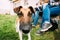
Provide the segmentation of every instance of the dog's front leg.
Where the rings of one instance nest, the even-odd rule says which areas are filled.
[[[31,37],[29,32],[28,35],[28,40],[31,40]]]
[[[22,31],[19,31],[19,36],[20,40],[22,40]]]
[[[17,17],[16,22],[16,32],[19,32],[19,19]]]

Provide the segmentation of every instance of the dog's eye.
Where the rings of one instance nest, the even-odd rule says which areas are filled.
[[[32,14],[31,12],[30,12],[28,12],[28,16],[30,16],[31,18]]]
[[[20,12],[17,14],[19,17],[23,16],[23,14],[24,13]]]

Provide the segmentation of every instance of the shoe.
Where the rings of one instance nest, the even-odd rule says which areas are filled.
[[[36,31],[36,35],[40,35],[44,32],[39,31],[42,29],[40,29]]]
[[[35,28],[35,25],[32,25],[32,28]]]
[[[40,35],[45,32],[50,28],[53,26],[49,23],[43,23],[42,28],[41,27],[38,31],[37,29],[36,35]]]
[[[32,22],[32,28],[35,28],[35,26]]]
[[[45,31],[46,31],[53,26],[49,23],[43,23],[42,25],[42,29],[40,31],[44,32]]]

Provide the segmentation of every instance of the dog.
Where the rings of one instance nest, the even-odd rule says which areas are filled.
[[[28,40],[31,40],[30,33],[30,32],[32,28],[31,19],[31,17],[34,12],[33,8],[32,7],[32,6],[27,7],[29,8],[24,8],[21,6],[14,8],[14,12],[17,14],[18,18],[16,20],[16,32],[20,32],[19,33],[20,40],[22,40],[22,33],[29,35],[28,36]]]

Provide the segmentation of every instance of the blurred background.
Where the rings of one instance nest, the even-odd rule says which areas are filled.
[[[13,10],[13,8],[15,8],[17,3],[19,3],[19,1],[17,0],[0,0],[0,40],[19,40],[18,32],[17,34],[15,30],[15,25],[16,17],[17,17]],[[34,27],[31,32],[31,36],[32,40],[60,40],[60,31],[57,29],[53,31],[49,31],[45,33],[43,33],[43,34],[38,36],[36,35],[35,34],[36,31],[39,27],[38,23],[35,29]],[[23,40],[27,40],[27,36],[25,35],[23,35]],[[59,25],[58,25],[60,28],[60,22],[59,20]],[[58,19],[60,19],[59,15],[57,18]],[[40,21],[39,20],[39,22],[40,22]]]

